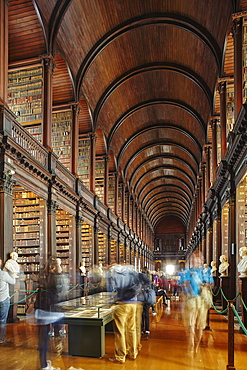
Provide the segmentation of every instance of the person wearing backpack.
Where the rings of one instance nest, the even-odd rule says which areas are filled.
[[[155,304],[156,300],[156,296],[155,292],[151,287],[152,283],[148,276],[147,271],[140,273],[139,272],[139,276],[141,284],[142,289],[140,295],[139,293],[139,298],[142,302],[143,306],[142,315],[142,319],[141,330],[143,334],[150,334],[150,328],[149,311],[150,307]]]
[[[127,357],[135,361],[139,351],[138,344],[138,322],[141,322],[138,316],[140,311],[138,310],[140,302],[137,301],[137,297],[140,291],[140,283],[138,274],[131,265],[114,265],[108,270],[107,279],[107,284],[108,290],[117,292],[117,297],[116,308],[113,313],[115,332],[114,330],[115,338],[115,357],[110,357],[109,360],[116,363],[123,364],[126,360]]]

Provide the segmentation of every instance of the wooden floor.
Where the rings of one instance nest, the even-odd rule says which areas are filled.
[[[151,322],[149,338],[142,338],[142,350],[135,361],[127,359],[124,365],[111,363],[108,358],[114,355],[114,335],[110,333],[106,334],[106,354],[102,359],[94,358],[74,357],[66,355],[67,347],[67,338],[62,339],[64,347],[62,355],[58,354],[55,349],[55,341],[53,337],[50,340],[48,359],[51,359],[53,366],[61,367],[61,370],[66,370],[72,367],[77,369],[94,370],[98,369],[107,370],[120,368],[124,370],[164,370],[173,370],[177,369],[182,370],[202,369],[211,370],[225,370],[228,363],[227,342],[227,319],[211,310],[210,321],[210,327],[213,331],[204,331],[203,336],[203,342],[196,355],[188,351],[188,345],[186,335],[186,331],[182,319],[182,310],[180,301],[170,300],[170,307],[165,307],[159,312],[157,316],[151,316]],[[26,323],[24,319],[17,323],[7,325],[7,339],[14,343],[4,347],[0,347],[0,370],[38,370],[39,366],[37,346],[37,327]],[[247,337],[239,333],[236,327],[235,332],[235,366],[236,370],[247,370]]]

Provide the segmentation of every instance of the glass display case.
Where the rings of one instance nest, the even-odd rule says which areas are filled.
[[[102,357],[105,353],[105,328],[107,324],[110,324],[113,319],[113,312],[115,308],[116,294],[111,292],[103,292],[83,297],[77,298],[67,301],[59,303],[53,306],[51,310],[58,311],[62,311],[64,314],[64,323],[68,325],[68,347],[69,355],[87,357]]]
[[[88,319],[86,318],[99,319],[104,319],[110,315],[112,315],[113,311],[115,308],[114,302],[116,301],[116,293],[110,292],[103,292],[95,294],[77,298],[67,301],[59,303],[53,306],[53,310],[60,311],[64,312],[64,318],[81,318]]]

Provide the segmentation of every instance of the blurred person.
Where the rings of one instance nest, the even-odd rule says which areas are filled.
[[[142,317],[141,324],[141,332],[144,334],[150,334],[150,325],[149,314],[149,310],[152,304],[152,302],[148,300],[149,295],[148,294],[148,290],[151,289],[152,283],[150,279],[149,278],[149,273],[147,269],[146,269],[139,273],[139,277],[141,286],[141,291],[139,295],[138,296],[140,300],[142,303],[142,307],[141,312],[142,310],[141,317]],[[139,349],[141,348],[140,339],[138,345]]]
[[[209,308],[212,303],[210,299],[211,294],[208,288],[209,285],[213,283],[212,275],[207,273],[207,274],[204,273],[203,260],[202,254],[198,251],[193,253],[191,259],[192,263],[192,267],[186,270],[181,277],[181,281],[183,289],[185,295],[184,304],[184,317],[186,321],[188,328],[189,350],[197,352],[201,341],[203,331],[206,326],[207,313]]]
[[[139,323],[141,323],[140,312],[139,308],[140,302],[137,301],[137,297],[140,292],[140,285],[139,274],[135,271],[133,266],[129,265],[115,265],[109,268],[107,276],[107,284],[108,290],[117,292],[117,297],[116,308],[113,313],[115,332],[115,357],[109,358],[110,361],[122,364],[126,361],[127,355],[130,359],[135,360],[138,354],[139,348],[138,337],[139,329]]]
[[[41,269],[38,294],[35,306],[36,309],[35,316],[39,325],[39,353],[41,368],[43,370],[61,370],[58,368],[54,368],[51,364],[51,362],[47,360],[47,354],[49,334],[50,324],[53,324],[54,328],[54,333],[57,338],[59,335],[59,330],[61,329],[63,313],[55,312],[51,312],[54,305],[67,299],[68,289],[68,279],[62,272],[60,261],[55,257],[50,257],[46,265],[42,271]]]
[[[6,323],[10,305],[9,284],[14,285],[16,280],[17,275],[16,274],[16,270],[11,269],[11,265],[8,270],[5,265],[4,270],[1,269],[2,267],[2,259],[0,259],[0,347],[5,345],[10,344],[12,343],[6,340]]]

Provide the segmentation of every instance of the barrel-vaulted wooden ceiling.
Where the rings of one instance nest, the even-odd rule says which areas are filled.
[[[229,30],[232,13],[236,11],[235,1],[229,0],[35,0],[9,0],[9,59],[10,65],[17,61],[46,54],[53,54],[57,67],[54,74],[54,105],[83,99],[87,103],[92,119],[92,131],[102,130],[106,144],[105,153],[114,153],[116,165],[138,204],[146,214],[154,226],[166,216],[175,217],[187,225],[196,189],[203,153],[203,147],[207,140],[208,121],[214,113],[214,96],[217,80],[223,73],[222,63],[224,55],[225,39]]]

